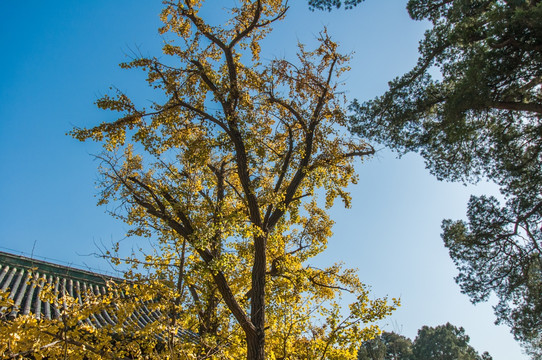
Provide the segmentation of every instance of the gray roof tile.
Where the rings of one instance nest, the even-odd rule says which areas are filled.
[[[19,315],[33,314],[37,319],[58,319],[60,315],[59,302],[55,301],[51,303],[40,300],[40,293],[44,284],[54,287],[54,291],[59,297],[63,294],[67,294],[76,299],[79,303],[83,302],[82,294],[90,290],[97,295],[107,293],[106,283],[110,280],[119,282],[123,281],[122,279],[44,261],[7,253],[0,251],[0,289],[5,292],[9,292],[9,298],[14,301],[14,306],[9,309],[5,307],[0,308],[0,316],[11,320]],[[143,304],[131,317],[130,322],[137,325],[141,328],[161,317],[157,311],[151,311]],[[98,328],[109,325],[114,325],[118,322],[115,315],[104,310],[91,315],[85,322]],[[198,341],[196,334],[190,331],[180,331],[178,335],[193,341]]]

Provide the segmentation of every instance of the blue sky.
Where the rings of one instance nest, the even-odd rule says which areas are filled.
[[[161,41],[157,31],[160,2],[127,0],[60,1],[50,2],[29,0],[22,2],[0,2],[0,160],[0,250],[10,249],[102,271],[110,270],[107,264],[89,254],[97,252],[97,244],[121,240],[127,230],[126,225],[116,221],[95,205],[97,166],[91,155],[99,152],[98,145],[81,143],[65,135],[73,126],[88,126],[110,119],[111,115],[96,108],[93,102],[113,85],[141,98],[146,98],[144,74],[134,71],[123,71],[117,66],[134,49],[150,55],[159,54]],[[465,327],[477,351],[489,351],[495,360],[526,359],[506,327],[493,325],[494,317],[490,304],[471,305],[452,279],[457,273],[440,238],[440,221],[445,218],[458,219],[464,217],[469,195],[496,192],[495,186],[484,184],[475,187],[439,182],[429,174],[418,155],[409,155],[397,160],[394,154],[382,149],[374,158],[358,166],[360,183],[352,187],[353,209],[332,208],[331,214],[336,223],[326,256],[317,261],[343,261],[349,266],[359,268],[361,278],[371,286],[376,296],[400,296],[404,305],[383,324],[385,330],[396,331],[413,339],[422,325],[436,326],[448,322]],[[417,44],[428,24],[409,20],[404,0],[367,0],[355,10],[328,13],[310,12],[304,1],[293,1],[286,21],[277,24],[276,29],[262,46],[264,58],[293,57],[297,41],[310,42],[325,25],[344,52],[353,52],[352,71],[345,76],[348,98],[369,99],[384,92],[388,80],[409,70],[417,59]]]

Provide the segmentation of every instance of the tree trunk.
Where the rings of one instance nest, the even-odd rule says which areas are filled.
[[[265,360],[265,335],[263,329],[258,329],[257,331],[247,337],[247,360]]]
[[[252,272],[252,286],[251,309],[251,321],[254,326],[254,331],[247,335],[247,360],[265,360],[265,295],[266,273],[266,252],[267,240],[266,236],[257,236],[254,241],[254,262]]]

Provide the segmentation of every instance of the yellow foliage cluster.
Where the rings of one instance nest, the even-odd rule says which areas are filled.
[[[108,291],[102,294],[89,291],[77,293],[75,297],[68,295],[65,290],[54,289],[35,279],[28,277],[28,286],[40,287],[39,296],[41,301],[49,303],[55,315],[48,317],[38,317],[34,314],[20,315],[12,319],[7,316],[14,305],[6,293],[0,293],[0,302],[6,306],[0,319],[0,359],[164,359],[168,358],[177,359],[191,358],[195,345],[195,335],[183,331],[175,324],[163,321],[168,317],[163,315],[165,303],[160,301],[149,283],[144,289],[134,283],[123,282],[115,283],[111,282],[107,285]],[[171,344],[170,349],[175,349],[175,357],[165,351],[167,342]],[[141,320],[145,317],[154,319],[142,327]],[[101,324],[95,317],[102,317]],[[103,321],[104,316],[108,318],[108,322]]]
[[[311,259],[326,249],[333,222],[326,212],[339,197],[348,208],[351,199],[345,187],[356,182],[354,159],[372,155],[374,149],[363,141],[345,137],[345,99],[340,96],[338,77],[348,69],[348,57],[339,53],[337,44],[323,30],[313,51],[300,44],[297,60],[278,59],[263,64],[260,59],[260,42],[271,30],[271,25],[286,16],[288,8],[282,0],[241,0],[230,10],[230,20],[223,26],[210,26],[199,14],[204,1],[165,1],[160,32],[172,36],[162,48],[167,59],[137,58],[121,66],[146,70],[148,84],[168,100],[154,103],[151,109],[139,108],[122,92],[98,100],[98,107],[123,113],[117,121],[70,132],[76,139],[100,141],[104,146],[100,205],[113,204],[116,216],[131,226],[129,235],[153,238],[153,252],[122,257],[116,248],[106,254],[115,263],[128,263],[132,268],[127,274],[131,284],[121,290],[122,298],[107,297],[83,308],[77,301],[62,299],[68,307],[61,321],[45,322],[26,317],[4,324],[0,336],[10,339],[8,347],[13,354],[49,347],[52,358],[70,352],[70,358],[134,358],[207,359],[353,359],[361,342],[380,334],[375,322],[390,314],[400,303],[395,299],[373,299],[354,271],[336,263],[321,269],[311,264]],[[119,319],[127,318],[143,303],[161,316],[142,328],[125,328],[122,323],[103,330],[80,326],[83,318],[103,307],[113,308]],[[179,328],[199,334],[197,340],[179,341]],[[350,306],[344,306],[345,299],[352,299]]]

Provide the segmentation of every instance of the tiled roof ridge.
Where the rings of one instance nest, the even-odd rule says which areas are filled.
[[[13,302],[13,306],[7,307],[0,307],[0,319],[12,319],[18,316],[31,314],[38,319],[58,319],[60,315],[60,304],[56,302],[51,303],[41,300],[40,293],[45,283],[54,287],[54,291],[60,296],[66,294],[76,299],[81,303],[84,299],[84,295],[87,291],[96,295],[104,295],[107,291],[106,281],[123,282],[123,279],[62,265],[55,264],[47,261],[33,259],[25,256],[12,254],[0,251],[0,291],[9,293],[9,297]],[[162,320],[160,310],[152,311],[142,302],[140,307],[125,321],[125,325],[134,325],[139,328],[144,328],[147,324]],[[97,328],[117,324],[117,318],[104,309],[90,315],[84,322]],[[179,329],[177,335],[191,341],[199,341],[197,335],[193,331]],[[34,277],[34,281],[39,278],[44,282],[29,282],[30,276]],[[164,342],[162,335],[156,334],[157,338]]]
[[[9,293],[9,297],[13,302],[13,307],[0,307],[0,317],[7,318],[14,318],[20,315],[32,314],[37,318],[53,319],[60,316],[60,309],[58,304],[40,300],[40,293],[44,284],[52,286],[57,296],[68,295],[77,299],[81,304],[84,293],[89,292],[97,295],[107,293],[106,282],[110,280],[117,281],[121,279],[67,266],[59,265],[45,261],[29,258],[25,256],[12,254],[0,251],[0,291]],[[109,315],[97,313],[91,315],[92,320],[87,319],[88,323],[100,327],[113,322],[103,319],[109,319]]]
[[[0,264],[31,270],[35,270],[40,273],[48,275],[67,277],[77,280],[99,284],[104,284],[107,280],[120,281],[124,280],[121,278],[90,271],[70,266],[57,264],[47,261],[31,258],[21,255],[17,255],[1,251],[0,252]]]

